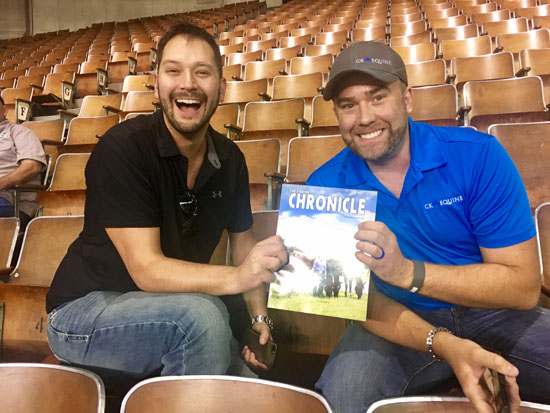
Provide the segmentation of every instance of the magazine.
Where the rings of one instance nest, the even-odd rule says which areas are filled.
[[[277,280],[270,285],[268,307],[280,309],[362,321],[366,319],[370,270],[355,257],[357,239],[353,238],[359,223],[365,221],[373,221],[375,216],[377,192],[371,191],[284,184],[281,193],[277,232],[282,238],[289,255],[289,263],[276,273]]]

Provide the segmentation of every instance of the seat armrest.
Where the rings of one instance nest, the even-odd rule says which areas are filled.
[[[280,196],[282,188],[282,185],[285,180],[286,176],[283,174],[275,172],[270,172],[264,174],[268,181],[268,193],[266,205],[266,209],[271,210],[278,209],[279,205]]]
[[[446,79],[446,83],[449,84],[454,84],[456,78],[456,74],[449,74]]]
[[[58,113],[70,116],[71,117],[78,117],[78,114],[76,114],[67,110],[63,109],[58,109]]]
[[[263,101],[271,101],[272,99],[272,97],[266,93],[264,92],[260,92],[259,95]]]
[[[529,71],[531,70],[531,67],[523,67],[525,68],[521,68],[516,74],[516,77],[520,77],[527,76]]]
[[[294,121],[298,124],[298,137],[307,136],[309,136],[309,130],[310,122],[303,118],[299,118]]]
[[[124,112],[122,111],[118,108],[113,107],[109,105],[103,105],[103,109],[105,110],[105,114],[106,116],[110,113],[108,112],[113,112],[120,115],[120,114]]]
[[[229,124],[224,124],[224,126],[227,130],[226,135],[228,139],[233,140],[240,140],[240,136],[242,132],[242,128],[232,124],[228,123]],[[234,139],[232,139],[232,134],[236,135]]]
[[[460,125],[466,125],[465,118],[466,120],[466,114],[470,112],[472,108],[471,106],[463,106],[459,108],[458,113],[457,113]]]
[[[233,75],[232,78],[234,81],[245,81],[240,77]]]

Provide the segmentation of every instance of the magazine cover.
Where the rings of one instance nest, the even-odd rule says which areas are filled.
[[[289,255],[289,263],[276,273],[277,279],[270,287],[267,307],[363,321],[366,319],[370,270],[355,258],[357,240],[353,237],[360,222],[374,220],[375,215],[377,192],[368,191],[286,184],[282,186],[277,230],[277,234],[281,236]]]

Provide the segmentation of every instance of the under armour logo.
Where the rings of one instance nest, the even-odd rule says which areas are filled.
[[[222,196],[222,192],[221,190],[219,191],[212,191],[212,197],[213,199],[217,198],[221,198]]]

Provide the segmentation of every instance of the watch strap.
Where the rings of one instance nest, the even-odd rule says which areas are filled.
[[[412,260],[414,266],[413,275],[413,280],[408,290],[413,293],[418,292],[422,287],[424,282],[425,276],[425,263],[417,260]]]

